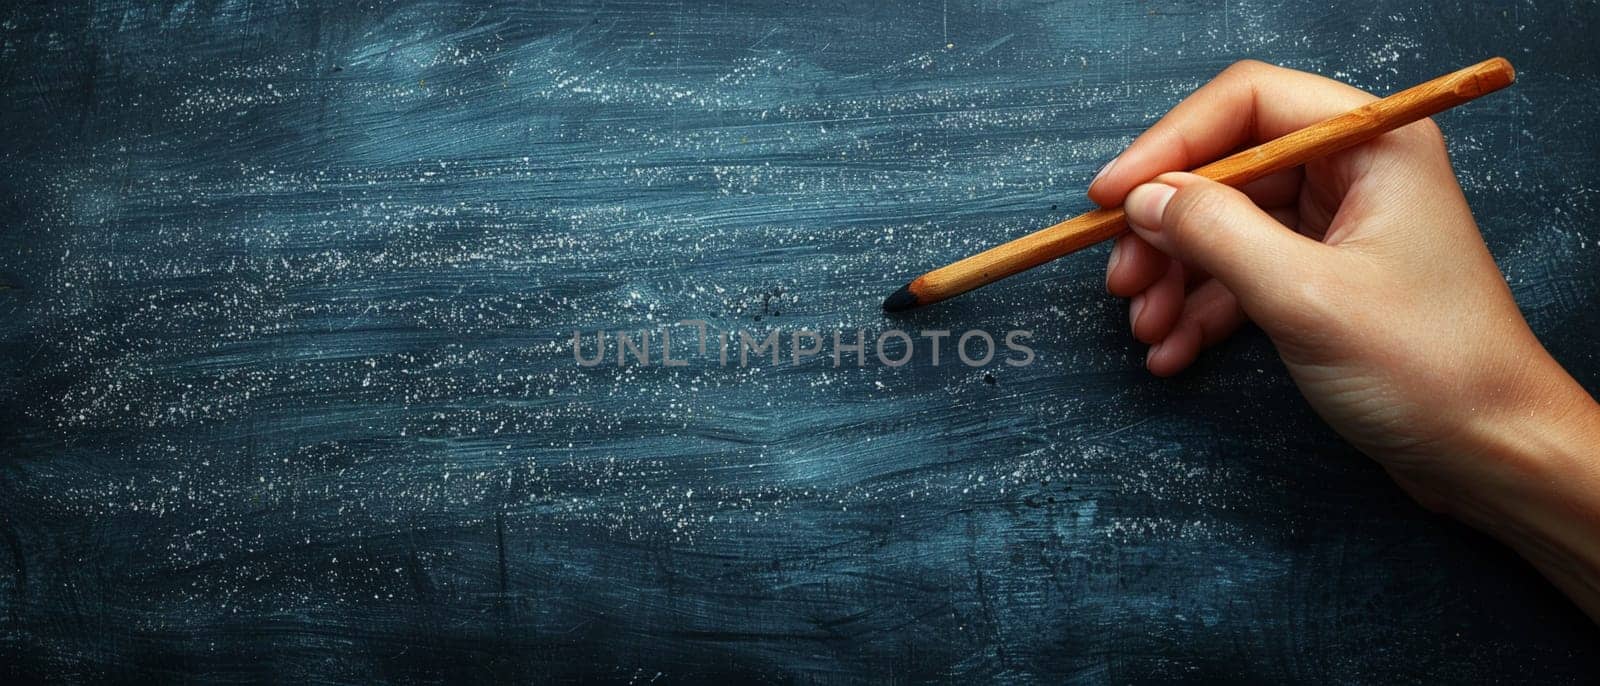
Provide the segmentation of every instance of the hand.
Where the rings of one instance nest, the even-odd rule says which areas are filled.
[[[1129,298],[1132,333],[1151,346],[1145,364],[1156,376],[1174,375],[1248,319],[1266,331],[1310,405],[1342,435],[1385,466],[1406,491],[1433,509],[1450,511],[1511,541],[1532,559],[1539,554],[1522,546],[1547,545],[1550,534],[1574,539],[1564,559],[1539,565],[1598,617],[1600,605],[1600,451],[1600,411],[1587,393],[1547,354],[1525,322],[1481,237],[1454,175],[1440,131],[1431,121],[1417,122],[1330,157],[1259,180],[1238,191],[1176,169],[1188,169],[1370,102],[1375,97],[1331,79],[1246,61],[1231,67],[1180,104],[1107,165],[1090,187],[1089,197],[1103,206],[1125,205],[1131,232],[1118,239],[1108,265],[1107,289]],[[1569,515],[1560,534],[1530,532],[1532,511],[1578,512],[1592,529],[1575,528]],[[1543,489],[1539,479],[1576,480],[1592,488]]]

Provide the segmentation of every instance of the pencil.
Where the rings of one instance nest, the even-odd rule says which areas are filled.
[[[1365,142],[1379,135],[1508,86],[1515,80],[1514,68],[1507,60],[1497,57],[1423,83],[1193,170],[1198,175],[1235,187]],[[884,311],[895,312],[939,302],[1053,260],[1120,234],[1126,228],[1124,211],[1117,207],[1096,209],[926,273],[889,296],[883,303]]]

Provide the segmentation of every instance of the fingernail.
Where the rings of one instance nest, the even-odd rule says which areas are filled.
[[[1152,361],[1161,347],[1163,343],[1158,343],[1153,345],[1148,349],[1144,365],[1148,370]]]
[[[1159,232],[1166,206],[1176,192],[1176,188],[1162,183],[1145,183],[1133,189],[1126,198],[1124,205],[1129,225],[1150,232]]]
[[[1120,154],[1106,163],[1097,173],[1089,185],[1091,188],[1112,169],[1120,157]]]
[[[1137,323],[1145,302],[1146,295],[1142,293],[1133,298],[1130,303],[1129,316],[1130,329],[1137,330]]]

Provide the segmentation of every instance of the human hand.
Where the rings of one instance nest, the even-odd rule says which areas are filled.
[[[1135,337],[1151,345],[1146,365],[1155,375],[1174,375],[1192,362],[1201,349],[1225,338],[1248,318],[1267,331],[1308,400],[1341,433],[1379,459],[1424,455],[1450,440],[1462,425],[1502,406],[1522,407],[1543,390],[1542,377],[1552,371],[1565,378],[1529,330],[1477,231],[1452,169],[1440,134],[1430,120],[1418,122],[1346,151],[1260,180],[1237,191],[1190,174],[1161,172],[1196,167],[1240,147],[1266,141],[1374,100],[1370,94],[1322,77],[1254,62],[1242,62],[1193,94],[1120,154],[1091,185],[1090,198],[1105,206],[1125,203],[1132,231],[1117,240],[1108,269],[1107,289],[1130,300],[1130,321]]]
[[[1600,536],[1586,542],[1579,534],[1600,532],[1600,474],[1592,447],[1600,444],[1600,413],[1591,397],[1548,355],[1527,325],[1481,238],[1453,172],[1440,130],[1429,120],[1413,123],[1356,147],[1235,189],[1180,172],[1368,103],[1375,97],[1334,80],[1255,62],[1234,65],[1181,103],[1112,161],[1090,186],[1089,197],[1103,206],[1124,205],[1131,231],[1118,239],[1108,265],[1107,288],[1130,299],[1130,324],[1136,338],[1151,345],[1145,365],[1157,376],[1174,375],[1249,319],[1266,331],[1310,405],[1349,441],[1384,465],[1407,492],[1432,509],[1450,511],[1510,541],[1600,617]],[[1540,563],[1540,552],[1526,549],[1531,530],[1544,539],[1572,537],[1566,561]],[[1553,568],[1586,568],[1589,572],[1563,581]],[[1573,512],[1582,513],[1591,528],[1571,527]],[[1566,481],[1569,487],[1548,489],[1551,480]]]

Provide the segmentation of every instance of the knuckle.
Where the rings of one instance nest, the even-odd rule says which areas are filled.
[[[1316,274],[1308,274],[1285,287],[1293,302],[1302,310],[1324,316],[1330,303],[1337,302],[1339,298],[1338,289],[1331,284],[1329,279]]]
[[[1430,116],[1417,121],[1412,125],[1411,130],[1417,135],[1432,140],[1438,140],[1442,142],[1443,138],[1442,130]]]
[[[1234,78],[1247,78],[1271,70],[1273,66],[1263,61],[1252,59],[1242,59],[1231,64],[1221,72],[1221,76],[1226,76]]]
[[[1232,190],[1215,183],[1192,183],[1178,189],[1169,202],[1162,222],[1175,231],[1185,241],[1207,240],[1219,232],[1211,230],[1225,214]]]
[[[1169,202],[1163,221],[1180,253],[1191,255],[1214,254],[1219,250],[1219,242],[1224,240],[1217,229],[1225,200],[1217,189],[1209,188],[1207,184],[1196,184],[1180,189]]]
[[[1304,265],[1302,276],[1293,283],[1286,285],[1288,300],[1299,315],[1316,326],[1324,327],[1331,326],[1346,319],[1345,304],[1351,301],[1352,287],[1336,272],[1313,265]]]
[[[1402,128],[1406,135],[1420,146],[1426,148],[1443,150],[1446,146],[1442,130],[1432,118],[1424,118],[1408,126]]]

